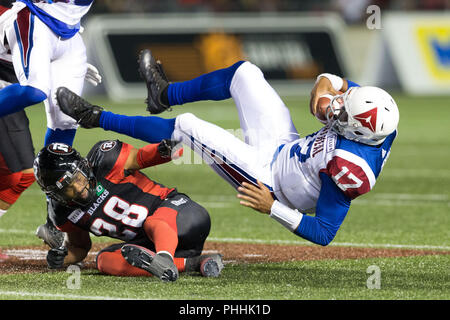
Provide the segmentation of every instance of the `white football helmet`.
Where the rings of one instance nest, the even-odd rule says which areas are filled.
[[[363,87],[352,87],[343,94],[334,97],[327,108],[326,115],[328,123],[331,123],[331,127],[334,131],[348,139],[360,142],[369,145],[377,145],[382,143],[386,137],[396,130],[399,122],[399,110],[393,98],[384,90],[376,87],[367,86]]]

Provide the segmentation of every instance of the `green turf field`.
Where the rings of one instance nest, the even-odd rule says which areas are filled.
[[[197,300],[214,299],[284,299],[288,300],[315,299],[415,299],[446,300],[450,298],[450,255],[414,256],[416,257],[302,261],[262,264],[228,264],[219,279],[208,279],[181,275],[178,282],[167,284],[154,279],[106,277],[91,270],[82,271],[80,289],[69,289],[66,283],[71,274],[63,272],[24,274],[0,274],[0,299],[193,299]],[[450,251],[450,189],[450,138],[448,126],[450,111],[448,97],[410,97],[395,95],[400,111],[399,135],[393,146],[391,155],[373,191],[354,202],[348,215],[331,246],[366,247]],[[144,170],[153,179],[169,186],[175,186],[203,205],[210,211],[212,222],[210,240],[221,242],[249,242],[297,245],[307,245],[306,241],[291,234],[270,218],[238,205],[234,190],[204,164],[188,165],[166,164],[158,167]],[[45,199],[35,183],[0,220],[0,245],[3,249],[42,244],[34,235],[35,228],[45,221]],[[236,111],[231,101],[202,103],[183,106],[161,116],[173,117],[182,112],[193,112],[199,117],[229,129],[237,129],[239,125]],[[321,125],[308,113],[308,97],[298,98],[289,97],[284,100],[290,109],[295,124],[300,134],[305,135],[317,130]],[[99,129],[88,130],[79,129],[74,145],[84,156],[97,140],[118,138],[141,147],[143,142]],[[28,109],[36,151],[42,146],[45,129],[45,116],[42,105]],[[131,115],[146,115],[145,106],[139,101],[125,104],[92,98],[92,102],[99,103],[114,112]],[[369,289],[366,282],[369,276],[367,268],[374,265],[380,268],[381,280],[380,289]],[[94,242],[111,241],[93,237]]]

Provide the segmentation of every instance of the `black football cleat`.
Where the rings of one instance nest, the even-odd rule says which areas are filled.
[[[129,264],[136,267],[144,270],[148,272],[163,281],[167,282],[172,281],[177,281],[179,273],[177,268],[174,263],[172,258],[169,254],[161,253],[156,254],[152,251],[146,248],[136,245],[131,244],[127,244],[122,247],[121,252],[122,255]]]
[[[207,254],[199,256],[191,257],[186,259],[186,272],[200,272],[202,276],[207,277],[219,277],[224,267],[221,254]]]
[[[79,125],[84,128],[92,128],[99,127],[99,122],[101,113],[103,110],[103,108],[98,106],[93,105],[65,87],[59,87],[56,92],[56,99],[59,106],[62,111],[69,116],[76,120]]]
[[[148,95],[147,100],[146,98],[147,110],[152,114],[158,114],[167,110],[171,110],[170,106],[163,102],[162,97],[163,92],[169,86],[169,81],[165,74],[161,63],[154,58],[150,50],[146,49],[139,54],[139,73],[146,83]]]
[[[65,233],[59,230],[52,224],[48,222],[46,222],[46,223],[39,226],[36,230],[36,236],[44,241],[49,247],[54,248],[58,248],[62,246],[64,241],[65,235]]]

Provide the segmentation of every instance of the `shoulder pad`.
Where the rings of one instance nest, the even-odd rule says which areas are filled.
[[[375,175],[370,167],[365,160],[347,151],[337,149],[334,156],[327,164],[327,168],[320,171],[329,175],[339,188],[343,191],[345,195],[352,199],[370,191],[373,187],[376,181]]]

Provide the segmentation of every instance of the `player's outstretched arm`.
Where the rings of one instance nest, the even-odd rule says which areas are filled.
[[[162,140],[160,143],[150,144],[143,147],[139,149],[135,148],[131,149],[124,167],[125,170],[137,170],[165,163],[170,161],[176,156],[181,156],[183,148],[178,148],[178,142],[173,140]]]
[[[53,248],[48,251],[46,260],[49,268],[52,269],[59,269],[66,265],[74,264],[83,261],[87,255],[91,248],[92,244],[90,237],[88,232],[80,229],[75,230],[66,233],[66,237],[63,245],[59,248]]]
[[[348,211],[350,204],[350,200],[340,191],[332,180],[324,174],[321,173],[322,185],[315,216],[309,216],[304,214],[297,210],[292,209],[278,201],[274,200],[269,190],[265,185],[258,181],[258,187],[244,182],[238,189],[240,193],[236,196],[241,200],[240,204],[252,208],[257,211],[267,214],[286,228],[297,235],[316,244],[324,246],[328,245],[334,238]]]
[[[92,244],[90,237],[89,232],[82,230],[78,230],[80,231],[68,232],[64,244],[64,245],[68,250],[68,254],[64,260],[64,264],[68,265],[77,263],[83,261],[87,255],[91,248]]]

